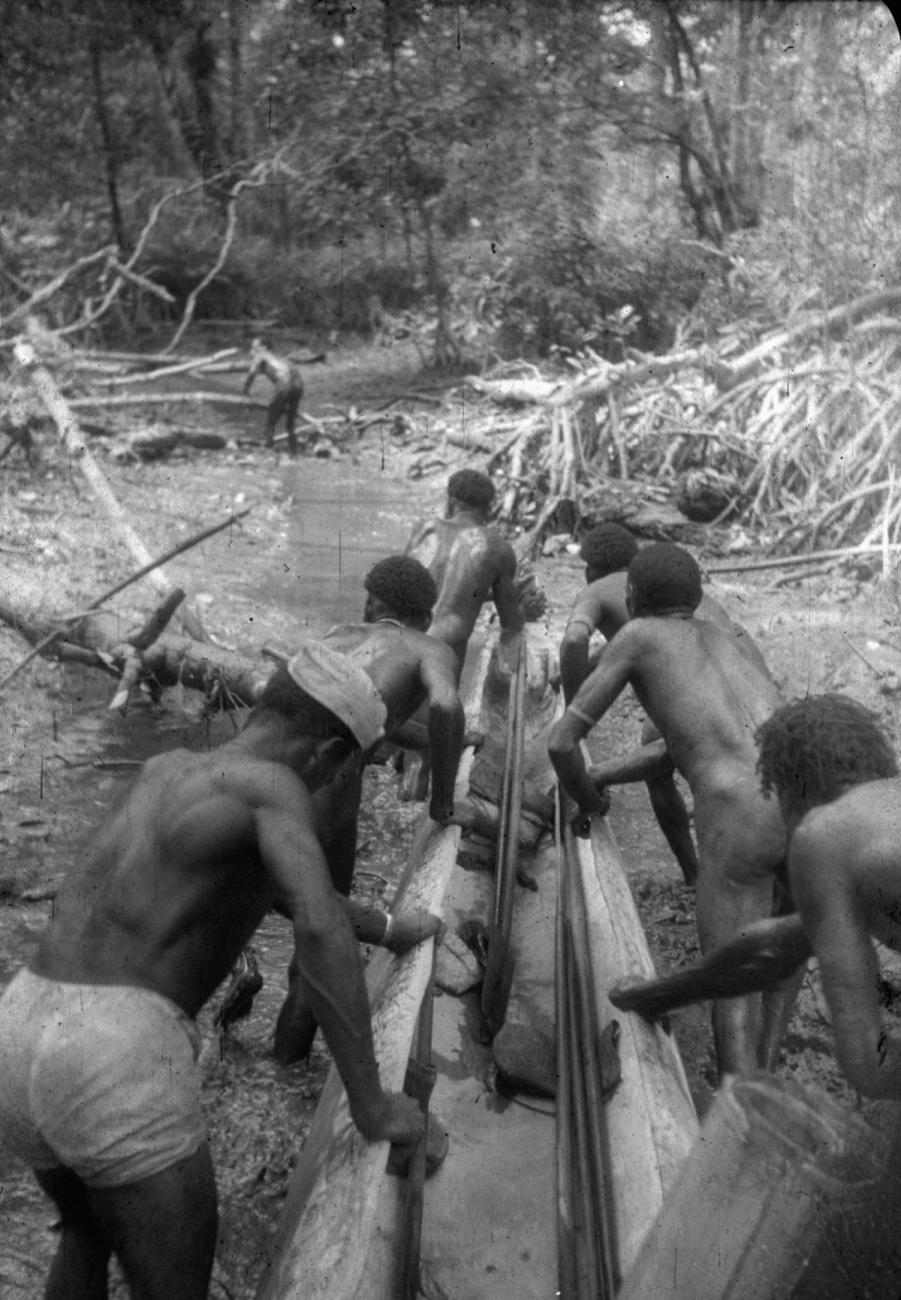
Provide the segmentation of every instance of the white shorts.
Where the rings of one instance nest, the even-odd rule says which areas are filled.
[[[97,986],[48,980],[26,969],[17,973],[0,1001],[0,1143],[36,1170],[66,1166],[92,1187],[124,1186],[152,1176],[199,1149],[207,1137],[196,1064],[201,1038],[195,1022],[172,1001],[149,990],[127,986]]]

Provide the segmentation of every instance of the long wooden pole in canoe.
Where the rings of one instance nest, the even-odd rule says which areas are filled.
[[[343,1084],[332,1066],[290,1186],[271,1257],[257,1292],[257,1300],[362,1300],[392,1300],[364,1280],[380,1196],[391,1175],[386,1174],[388,1143],[368,1143],[357,1131],[350,1116]],[[402,1090],[417,1017],[432,969],[433,941],[429,940],[399,958],[382,949],[374,954],[366,974],[373,1015],[373,1036],[382,1084],[388,1091]],[[439,913],[455,862],[461,833],[457,825],[441,830],[426,816],[418,827],[397,894]],[[483,648],[468,696],[468,713],[478,706],[493,646]],[[456,794],[462,800],[467,792],[474,751],[465,750],[458,772]]]
[[[522,772],[524,752],[524,706],[527,665],[527,647],[524,635],[520,643],[508,696],[507,736],[495,871],[495,895],[493,913],[488,929],[488,954],[481,999],[482,1028],[488,1039],[493,1038],[502,1027],[505,1019],[513,975],[514,958],[510,943],[515,897],[519,847],[519,833],[522,802]]]
[[[650,1024],[636,1015],[617,1012],[607,998],[607,989],[624,976],[651,978],[654,968],[613,834],[604,819],[594,817],[589,838],[580,838],[564,827],[564,870],[579,872],[589,953],[591,995],[594,1001],[598,1034],[616,1017],[622,1026],[618,1045],[622,1082],[605,1105],[619,1273],[626,1277],[698,1133],[698,1121],[676,1045],[660,1026]]]

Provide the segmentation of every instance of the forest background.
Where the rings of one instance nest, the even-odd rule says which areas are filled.
[[[622,341],[657,351],[745,320],[747,330],[779,324],[803,307],[831,307],[899,280],[898,32],[882,3],[782,3],[777,0],[596,0],[429,3],[417,0],[193,0],[3,0],[0,63],[0,163],[3,175],[0,316],[20,306],[25,294],[69,267],[66,284],[46,299],[51,324],[76,336],[90,329],[107,336],[177,314],[229,243],[223,266],[196,300],[196,317],[266,320],[307,331],[370,330],[374,295],[389,313],[424,308],[464,353],[541,356],[590,348],[617,360]],[[95,314],[120,267],[133,271],[111,311]]]
[[[531,471],[538,498],[608,477],[663,482],[700,468],[721,481],[699,516],[782,523],[772,540],[783,548],[901,538],[894,430],[901,415],[898,108],[901,97],[901,42],[884,3],[784,3],[779,0],[516,0],[437,3],[412,0],[73,0],[2,0],[3,46],[0,56],[0,161],[5,179],[0,224],[0,358],[30,315],[77,347],[178,344],[193,322],[242,323],[318,349],[352,337],[414,340],[424,363],[460,374],[525,360],[588,385],[563,397],[575,421],[546,420],[500,465],[516,481]],[[665,371],[637,364],[659,353],[675,359]]]

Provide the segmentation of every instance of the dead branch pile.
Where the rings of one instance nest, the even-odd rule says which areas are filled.
[[[901,290],[870,294],[826,313],[809,313],[736,356],[727,338],[717,350],[707,347],[650,357],[634,352],[617,365],[593,356],[580,358],[577,378],[552,381],[533,370],[511,374],[509,368],[467,383],[505,411],[500,431],[490,412],[471,413],[466,428],[475,448],[489,444],[488,469],[507,475],[503,514],[522,523],[534,516],[538,502],[554,495],[573,497],[587,514],[617,485],[642,484],[662,488],[690,519],[728,518],[766,531],[777,551],[793,553],[816,547],[898,543],[901,538],[901,494],[895,491],[901,404]]]

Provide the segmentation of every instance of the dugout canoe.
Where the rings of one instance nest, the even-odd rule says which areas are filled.
[[[561,827],[519,860],[538,888],[517,887],[511,941],[514,965],[505,1029],[534,1031],[536,1044],[553,1042],[556,1015],[555,964],[559,873],[568,872],[571,934],[578,936],[581,1003],[599,1039],[615,1015],[619,1023],[620,1082],[604,1105],[595,1098],[606,1131],[607,1212],[613,1225],[614,1275],[626,1276],[696,1135],[697,1121],[676,1044],[662,1029],[612,1009],[605,990],[624,975],[652,975],[652,962],[612,833],[604,820],[594,819],[590,840],[576,839]],[[451,1136],[443,1166],[425,1182],[420,1255],[420,1292],[431,1300],[543,1300],[558,1293],[562,1259],[572,1248],[572,1234],[558,1232],[558,1129],[555,1100],[502,1090],[491,1045],[481,1042],[478,991],[459,997],[443,994],[434,998],[432,1060],[438,1070],[430,1107]],[[386,1173],[388,1145],[366,1143],[354,1130],[338,1074],[332,1069],[293,1177],[271,1257],[257,1294],[259,1300],[399,1300],[407,1224],[404,1180]],[[458,864],[459,828],[437,831],[426,818],[417,830],[400,890],[442,913],[451,931],[466,919],[491,917],[494,878],[464,854]],[[399,960],[379,950],[367,970],[377,1056],[386,1088],[402,1087],[418,1014],[433,964],[430,942]],[[547,685],[548,650],[532,639],[525,694],[523,789],[548,775],[546,733],[560,704]],[[509,681],[495,671],[489,645],[468,673],[467,716],[491,737],[504,736]],[[457,798],[466,797],[478,758],[467,750],[458,775]]]

